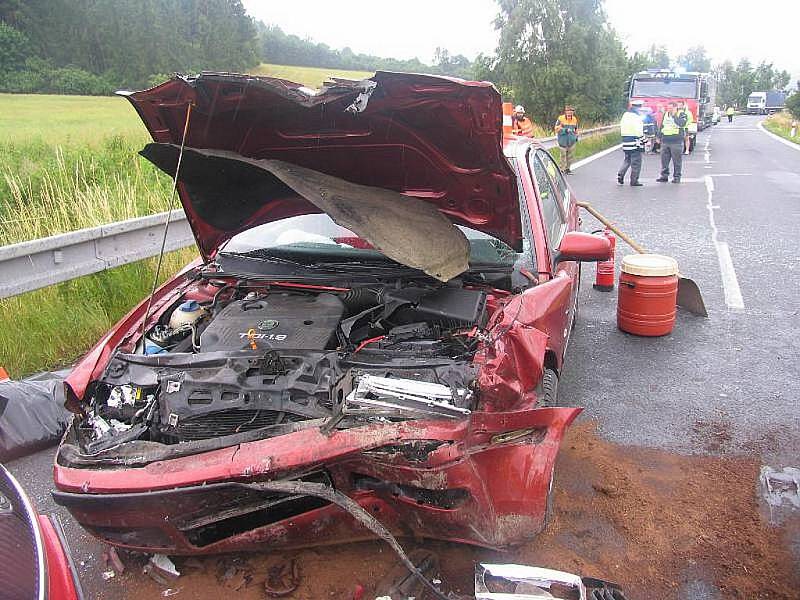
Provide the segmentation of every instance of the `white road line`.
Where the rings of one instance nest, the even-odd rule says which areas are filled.
[[[757,126],[762,132],[766,134],[785,145],[796,150],[800,151],[800,144],[789,141],[771,132],[764,128],[762,122],[758,122]]]
[[[726,304],[730,309],[740,310],[744,309],[744,304],[743,299],[730,252],[728,243],[718,241],[718,230],[715,222],[714,209],[719,207],[714,205],[712,201],[714,189],[713,177],[708,175],[704,178],[707,191],[707,206],[712,233],[712,238],[718,257],[723,283]]]
[[[604,156],[608,154],[621,148],[622,144],[619,144],[590,156],[577,162],[572,165],[572,169],[576,169]]]

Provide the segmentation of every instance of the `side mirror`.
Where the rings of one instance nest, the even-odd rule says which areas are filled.
[[[609,260],[612,252],[609,240],[605,237],[582,232],[568,232],[563,237],[554,262],[569,261],[578,261],[593,262]]]

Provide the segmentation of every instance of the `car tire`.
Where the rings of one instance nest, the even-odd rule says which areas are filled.
[[[555,370],[545,367],[539,387],[538,392],[538,407],[553,407],[558,406],[558,376]]]

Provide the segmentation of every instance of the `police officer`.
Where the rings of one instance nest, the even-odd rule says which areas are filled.
[[[643,186],[639,181],[642,163],[642,155],[644,151],[644,121],[639,112],[643,104],[642,100],[633,100],[629,109],[624,114],[620,123],[620,128],[622,139],[622,149],[624,153],[624,160],[617,174],[617,180],[619,184],[624,184],[624,177],[629,168],[631,172],[630,181],[630,186]]]
[[[670,102],[662,120],[661,129],[662,146],[661,151],[661,176],[655,181],[668,182],[670,159],[673,164],[673,183],[680,183],[682,170],[682,157],[684,142],[684,130],[688,121],[685,112],[679,112],[675,102]]]

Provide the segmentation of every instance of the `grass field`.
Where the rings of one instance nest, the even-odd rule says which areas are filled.
[[[336,69],[290,66],[263,63],[249,72],[253,74],[280,78],[304,84],[313,88],[319,88],[323,82],[329,77],[333,76],[352,79],[362,79],[370,77],[374,74],[373,72],[359,71],[352,71]]]
[[[795,143],[800,144],[800,127],[798,127],[795,137],[791,137],[791,125],[793,121],[800,122],[800,119],[795,119],[787,112],[782,112],[769,116],[764,122],[764,126],[771,132]]]
[[[134,137],[143,141],[147,138],[147,133],[138,116],[128,102],[120,97],[72,96],[13,94],[0,94],[0,130],[2,134],[0,141],[4,145],[9,143],[26,144],[33,140],[41,140],[52,146],[77,144],[93,146],[112,136]]]
[[[150,138],[128,101],[117,97],[97,97],[0,94],[0,246],[166,210],[171,181],[136,154]],[[0,363],[15,377],[69,363],[83,353],[115,322],[150,291],[154,268],[152,259],[0,301]],[[317,88],[328,75],[360,79],[372,73],[262,64],[252,73],[279,77]],[[577,151],[582,157],[615,143],[618,136],[582,140]],[[170,254],[163,274],[173,273],[195,256],[195,249]]]

